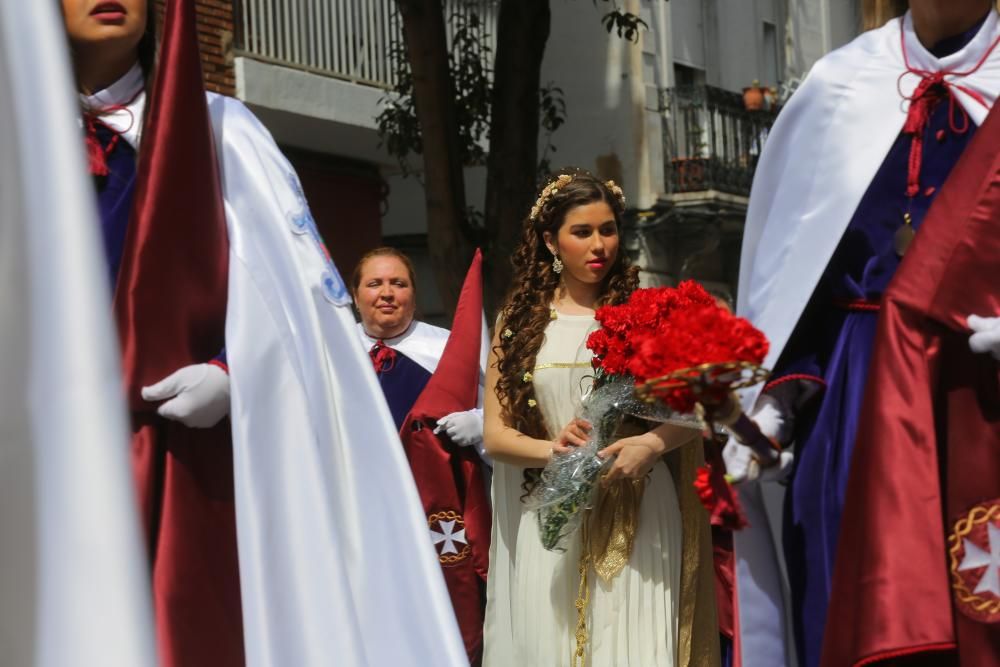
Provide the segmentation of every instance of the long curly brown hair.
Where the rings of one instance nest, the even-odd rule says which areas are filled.
[[[501,417],[506,424],[531,437],[545,439],[549,437],[540,411],[528,403],[535,398],[532,383],[523,381],[524,373],[533,368],[551,318],[550,309],[560,284],[560,277],[552,268],[553,257],[544,243],[544,232],[556,236],[568,211],[579,206],[604,201],[613,211],[619,232],[623,226],[624,202],[610,190],[608,184],[583,170],[564,170],[558,173],[572,175],[572,180],[546,199],[534,219],[529,216],[524,219],[521,239],[512,258],[513,276],[511,288],[500,311],[500,329],[499,344],[494,349],[499,378],[494,389],[501,405]],[[597,305],[624,303],[638,286],[638,269],[632,266],[624,251],[621,247],[604,281],[602,292]],[[526,484],[530,486],[538,475],[526,470]]]

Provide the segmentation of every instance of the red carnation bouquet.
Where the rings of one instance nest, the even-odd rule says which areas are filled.
[[[678,413],[692,413],[701,408],[699,417],[725,425],[737,440],[753,448],[763,466],[776,459],[772,443],[762,435],[756,425],[743,414],[732,390],[756,383],[767,375],[760,367],[769,347],[766,338],[745,319],[734,316],[695,281],[686,281],[673,288],[636,289],[626,304],[599,308],[595,317],[602,327],[590,335],[586,344],[594,353],[595,389],[585,398],[580,416],[596,426],[588,445],[554,456],[541,474],[541,478],[524,503],[537,513],[541,542],[546,549],[563,551],[581,523],[581,512],[592,504],[596,479],[607,462],[596,454],[617,438],[617,428],[626,414],[656,421],[704,424],[702,419],[679,417]],[[746,525],[733,490],[727,480],[720,450],[714,443],[707,449],[708,464],[699,470],[694,485],[714,524],[735,530]]]
[[[685,281],[675,288],[648,288],[635,290],[626,304],[600,307],[594,317],[603,327],[590,335],[587,345],[595,353],[595,366],[608,375],[635,375],[632,366],[643,343],[651,337],[668,329],[671,316],[677,313],[700,307],[718,307],[714,298],[706,292],[702,286],[693,281]]]
[[[767,375],[760,367],[768,351],[768,340],[745,319],[733,315],[695,281],[686,281],[673,288],[663,287],[636,290],[626,304],[601,307],[594,316],[603,327],[589,336],[587,345],[595,353],[594,364],[599,376],[631,377],[635,382],[637,394],[648,402],[662,403],[677,413],[692,413],[700,403],[707,418],[724,413],[730,415],[724,421],[738,439],[760,451],[761,456],[772,456],[772,445],[742,412],[732,395],[733,389],[755,383]],[[735,529],[745,525],[734,494],[725,479],[721,456],[713,450],[709,452],[709,465],[699,471],[695,486],[715,524]]]
[[[633,376],[637,385],[646,386],[650,396],[663,402],[676,412],[691,413],[698,401],[714,398],[721,401],[731,387],[724,381],[697,388],[683,379],[699,370],[712,376],[712,371],[731,367],[735,362],[758,367],[768,352],[768,340],[745,319],[735,316],[722,306],[697,282],[688,280],[674,288],[662,287],[636,290],[626,304],[601,307],[594,316],[603,327],[590,335],[587,345],[594,353],[594,364],[601,374]],[[663,380],[679,373],[673,382]]]

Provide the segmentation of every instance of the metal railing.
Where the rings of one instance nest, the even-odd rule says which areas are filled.
[[[239,10],[237,25],[236,48],[240,55],[378,87],[391,88],[397,82],[392,50],[401,46],[402,26],[395,0],[238,0]],[[455,14],[470,15],[474,13],[481,19],[478,29],[482,43],[494,54],[497,0],[446,0],[445,8],[449,40],[460,22],[455,20]]]
[[[777,113],[776,109],[753,111],[746,110],[740,94],[709,86],[700,85],[678,87],[660,90],[660,101],[663,114],[663,131],[666,186],[667,193],[684,193],[711,190],[744,196],[749,195],[753,174],[763,146]]]

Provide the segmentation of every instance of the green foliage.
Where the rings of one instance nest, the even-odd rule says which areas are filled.
[[[456,106],[463,164],[467,166],[484,165],[486,161],[486,150],[484,146],[488,137],[492,88],[492,51],[488,43],[484,25],[478,13],[472,9],[473,5],[469,3],[463,12],[461,8],[453,12],[449,19],[453,32],[449,62],[456,95]]]
[[[404,176],[419,175],[419,169],[413,167],[410,162],[410,154],[422,154],[422,141],[419,123],[416,114],[412,72],[410,68],[405,45],[402,40],[394,40],[389,50],[389,58],[397,79],[396,84],[392,91],[380,100],[385,106],[383,110],[376,118],[381,146],[385,146],[389,153],[397,159]]]
[[[615,1],[614,9],[607,13],[602,17],[601,21],[609,34],[613,31],[616,31],[618,37],[623,38],[629,41],[637,41],[641,29],[648,29],[648,24],[636,15],[630,12],[625,12],[620,9]],[[615,0],[600,0],[603,2],[612,2]],[[595,6],[599,0],[593,0]]]
[[[441,0],[453,9],[446,18],[452,39],[449,45],[449,67],[454,89],[462,161],[466,166],[483,165],[486,161],[486,145],[489,136],[492,86],[492,68],[493,57],[484,23],[477,10],[479,4],[473,0]],[[395,40],[390,49],[390,61],[396,74],[397,84],[381,99],[385,109],[376,117],[380,142],[397,160],[404,176],[419,175],[419,170],[410,163],[413,155],[421,156],[423,148],[413,93],[413,78],[403,40]],[[546,177],[551,170],[552,155],[558,150],[552,142],[553,135],[566,120],[566,106],[562,90],[550,82],[540,90],[539,120],[544,142],[538,166],[540,178]],[[616,0],[592,0],[595,6],[599,2],[612,3],[613,9],[602,16],[601,21],[608,32],[631,41],[637,41],[640,29],[648,29],[648,25],[636,15],[622,10]],[[473,211],[469,220],[471,229],[479,231],[482,215]]]
[[[548,82],[540,91],[540,125],[543,133],[544,143],[538,166],[537,181],[541,183],[547,180],[552,170],[551,155],[558,150],[552,142],[552,136],[566,120],[566,107],[562,89],[556,86],[552,82]]]
[[[462,163],[467,166],[484,165],[486,160],[486,142],[488,138],[492,89],[492,53],[484,23],[476,10],[476,3],[471,0],[459,0],[446,18],[451,36],[449,47],[449,69],[454,90]],[[404,176],[419,175],[419,171],[410,163],[411,155],[422,155],[422,144],[413,91],[413,79],[405,45],[402,40],[396,40],[390,48],[390,59],[397,78],[396,86],[381,99],[385,109],[376,117],[380,142],[397,160]]]

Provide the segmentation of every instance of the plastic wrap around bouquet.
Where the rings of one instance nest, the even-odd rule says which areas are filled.
[[[624,377],[606,377],[598,379],[594,389],[584,397],[577,416],[591,423],[592,427],[588,443],[563,454],[557,454],[543,470],[539,481],[525,500],[526,507],[537,512],[540,536],[543,546],[548,550],[565,551],[572,536],[580,526],[586,509],[591,507],[594,500],[596,482],[604,467],[611,462],[598,456],[598,452],[618,439],[623,421],[629,416],[654,421],[677,421],[690,424],[692,420],[667,409],[641,400],[636,396],[634,380]]]
[[[621,422],[629,415],[648,421],[703,424],[702,416],[715,414],[720,406],[733,404],[732,393],[735,388],[749,386],[767,377],[767,372],[760,367],[769,347],[766,338],[745,319],[735,316],[694,281],[686,281],[673,288],[651,288],[636,290],[625,304],[601,307],[594,316],[601,326],[588,337],[587,346],[594,354],[595,388],[584,399],[578,416],[593,426],[588,444],[552,458],[525,503],[537,512],[543,547],[562,552],[583,521],[584,513],[594,502],[598,477],[609,462],[596,454],[618,439]],[[697,492],[716,524],[738,529],[744,524],[735,496],[725,479],[720,457],[710,457],[710,464],[698,471]]]

